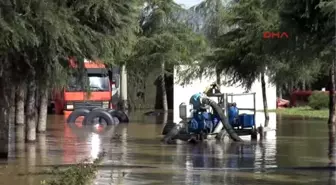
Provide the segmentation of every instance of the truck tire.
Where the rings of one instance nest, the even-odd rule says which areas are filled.
[[[116,124],[123,123],[128,123],[129,121],[128,117],[124,112],[119,110],[115,110],[103,108],[95,108],[91,111],[100,110],[102,110],[108,112],[113,118],[117,118],[114,120],[118,123]]]
[[[162,135],[166,135],[175,127],[176,123],[172,122],[167,122],[164,127],[162,133]]]
[[[71,113],[67,119],[67,123],[72,126],[74,126],[76,122],[76,121],[79,117],[83,116],[85,120],[86,116],[91,112],[89,110],[85,109],[78,109],[76,110],[75,110]],[[84,126],[84,121],[83,124]]]
[[[116,125],[120,123],[120,120],[116,117],[114,117],[112,116],[114,120]]]
[[[94,119],[97,118],[103,119],[104,121],[101,121],[100,124],[105,124],[105,123],[108,125],[116,125],[115,120],[113,118],[107,111],[101,110],[96,109],[96,110],[91,111],[85,118],[83,122],[84,125],[92,125],[94,123]],[[106,122],[104,123],[102,122]]]
[[[117,117],[121,123],[128,123],[129,121],[129,119],[126,113],[120,110],[112,110],[108,112],[114,117]]]
[[[105,108],[98,107],[94,108],[90,111],[105,111],[109,113],[110,113],[111,110],[106,108]],[[105,122],[102,118],[98,118],[98,122],[102,124],[107,124],[103,122]]]

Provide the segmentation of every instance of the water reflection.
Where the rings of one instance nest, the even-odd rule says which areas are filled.
[[[333,125],[328,125],[328,131],[329,139],[328,148],[329,166],[335,166],[335,141],[336,127]],[[329,176],[329,180],[328,184],[331,185],[331,184],[335,184],[336,178],[336,171],[330,171]]]
[[[92,133],[91,136],[91,138],[89,142],[87,142],[91,144],[91,158],[95,159],[97,158],[99,153],[101,150],[101,143],[99,135],[96,133]]]
[[[105,132],[95,132],[85,129],[76,129],[68,127],[60,117],[55,116],[49,118],[48,130],[47,134],[39,134],[35,144],[26,144],[16,141],[15,146],[16,161],[2,169],[0,184],[38,184],[44,176],[30,175],[20,176],[15,174],[38,171],[42,170],[41,165],[69,163],[75,163],[89,157],[96,157],[99,152],[103,150],[108,153],[103,162],[104,167],[99,170],[95,184],[105,185],[110,184],[221,184],[235,185],[242,184],[271,184],[275,185],[292,184],[333,184],[335,180],[335,172],[323,171],[295,170],[290,168],[294,167],[325,166],[334,161],[335,140],[328,137],[328,129],[325,121],[305,120],[283,118],[277,120],[277,130],[267,133],[265,140],[251,143],[247,142],[243,144],[229,143],[206,142],[194,145],[187,144],[180,142],[176,145],[165,145],[160,142],[160,134],[167,115],[163,114],[161,118],[155,118],[127,124],[121,124],[115,127],[111,127]]]

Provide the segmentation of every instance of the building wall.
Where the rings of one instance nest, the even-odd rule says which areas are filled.
[[[203,77],[192,80],[190,84],[183,86],[179,84],[179,78],[181,74],[175,66],[174,73],[174,122],[179,122],[180,120],[179,115],[179,111],[178,106],[183,102],[187,103],[192,95],[198,92],[203,92],[206,87],[217,80],[214,74],[212,77]],[[266,76],[266,86],[268,109],[276,109],[276,87],[267,82],[268,78]],[[253,98],[252,94],[247,96],[237,96],[233,97],[233,102],[236,102],[238,108],[253,108]],[[256,92],[256,106],[257,110],[263,110],[263,105],[261,87],[261,82],[257,79],[252,86],[251,90],[247,92]],[[239,87],[240,83],[235,86],[231,86],[223,85],[221,87],[221,92],[226,93],[244,93],[246,89]],[[261,112],[256,114],[256,121],[257,125],[264,123],[264,114]],[[276,119],[275,114],[270,116],[270,121],[269,126],[275,128],[275,123]],[[228,98],[229,102],[231,102],[231,98]],[[185,68],[186,66],[181,67]],[[223,76],[220,77],[223,79]]]

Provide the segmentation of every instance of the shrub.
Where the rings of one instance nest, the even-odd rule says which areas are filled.
[[[323,92],[319,92],[315,91],[317,92],[313,92],[311,96],[309,96],[308,101],[308,105],[313,109],[318,110],[326,108],[328,108],[329,102],[329,98],[328,94],[327,94]]]
[[[101,152],[98,156],[99,157],[92,162],[94,163],[88,163],[88,160],[84,160],[84,161],[78,164],[69,167],[65,169],[61,169],[57,167],[56,167],[49,172],[52,176],[53,174],[54,178],[42,181],[41,184],[46,185],[87,185],[92,184],[92,180],[95,178],[99,163],[100,163],[105,155],[105,152]]]

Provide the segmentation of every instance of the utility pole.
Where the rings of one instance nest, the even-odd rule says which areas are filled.
[[[126,65],[122,65],[121,72],[120,71],[121,75],[120,73],[121,81],[120,87],[121,93],[120,92],[121,103],[120,101],[121,105],[121,109],[124,110],[128,109],[127,92],[127,76]]]

